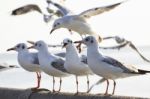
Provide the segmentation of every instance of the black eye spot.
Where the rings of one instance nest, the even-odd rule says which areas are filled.
[[[26,46],[22,45],[22,49],[25,49],[25,47]]]
[[[57,23],[57,25],[60,25],[60,23]]]
[[[37,46],[37,43],[34,45]]]
[[[15,46],[18,48],[21,46],[19,45]]]
[[[43,44],[39,44],[39,47],[43,46],[41,45]]]
[[[85,41],[89,41],[89,38],[86,38]]]
[[[91,40],[91,44],[92,43],[95,41]]]

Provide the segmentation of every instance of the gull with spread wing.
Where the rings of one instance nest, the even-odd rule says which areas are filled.
[[[138,54],[144,61],[149,62],[150,62],[150,60],[149,60],[141,54],[139,50],[137,48],[131,41],[127,40],[124,38],[117,36],[107,36],[109,37],[104,37],[103,40],[113,39],[117,42],[116,43],[120,44],[116,46],[106,47],[101,47],[99,48],[106,49],[120,49],[128,45],[130,47],[135,51],[138,53]]]
[[[94,31],[91,27],[89,23],[88,25],[86,18],[87,19],[91,17],[96,15],[101,14],[104,12],[111,10],[123,3],[124,2],[119,2],[121,3],[118,3],[106,6],[93,8],[80,13],[81,14],[76,14],[68,13],[63,16],[63,17],[56,19],[54,23],[53,24],[52,29],[50,33],[51,33],[55,30],[61,28],[66,28],[70,30],[72,30],[78,33],[82,36],[82,35],[86,35],[86,34],[95,36],[99,42],[100,41],[102,40],[101,36],[99,36],[99,34]]]
[[[62,16],[62,12],[60,11],[54,11],[54,10],[50,8],[51,4],[52,1],[48,0],[46,1],[48,5],[46,8],[46,9],[49,14],[44,13],[39,5],[35,4],[28,4],[13,10],[11,13],[11,15],[17,16],[15,15],[21,15],[31,12],[36,11],[43,15],[43,18],[44,22],[48,23],[50,20],[54,19],[53,16],[54,15],[58,16],[59,18],[61,14]],[[62,3],[62,0],[61,1]]]

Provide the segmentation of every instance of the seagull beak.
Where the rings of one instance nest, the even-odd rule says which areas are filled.
[[[52,33],[55,29],[52,29],[50,32],[51,35]]]
[[[36,43],[32,41],[26,41],[29,43],[33,45]]]
[[[62,49],[63,47],[64,49],[67,45],[67,43],[63,43]]]
[[[73,43],[80,43],[80,44],[84,42],[82,40],[80,41],[76,41]]]
[[[102,39],[99,35],[98,37],[98,41],[99,43],[102,42],[103,38]]]
[[[10,48],[6,50],[8,51],[16,50],[16,49],[14,46],[13,48]]]
[[[28,49],[33,49],[34,47],[35,46],[32,46],[28,47]]]

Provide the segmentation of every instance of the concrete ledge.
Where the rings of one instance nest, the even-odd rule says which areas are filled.
[[[109,96],[109,95],[107,96],[103,95],[87,94],[82,94],[84,93],[76,95],[73,93],[54,93],[47,91],[43,91],[33,92],[29,89],[22,89],[8,88],[4,88],[0,87],[0,99],[145,99],[147,98],[137,97],[121,96]]]

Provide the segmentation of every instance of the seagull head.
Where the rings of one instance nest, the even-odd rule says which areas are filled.
[[[63,25],[63,20],[61,18],[54,21],[56,22],[53,23],[52,30],[50,32],[50,34],[57,29],[61,28]]]
[[[73,43],[82,43],[86,45],[86,46],[97,45],[98,43],[98,42],[94,36],[88,36],[84,38],[84,39],[80,41],[76,41]]]
[[[71,44],[72,46],[72,42],[73,43],[71,39],[67,38],[63,40],[63,44],[62,48],[66,47]]]
[[[12,51],[13,50],[18,52],[27,50],[27,47],[25,43],[20,43],[15,46],[11,48],[7,49],[7,51]]]
[[[46,43],[43,41],[41,40],[36,42],[32,45],[34,46],[28,47],[28,49],[32,49],[33,48],[39,51],[42,50],[48,49],[48,47]]]

